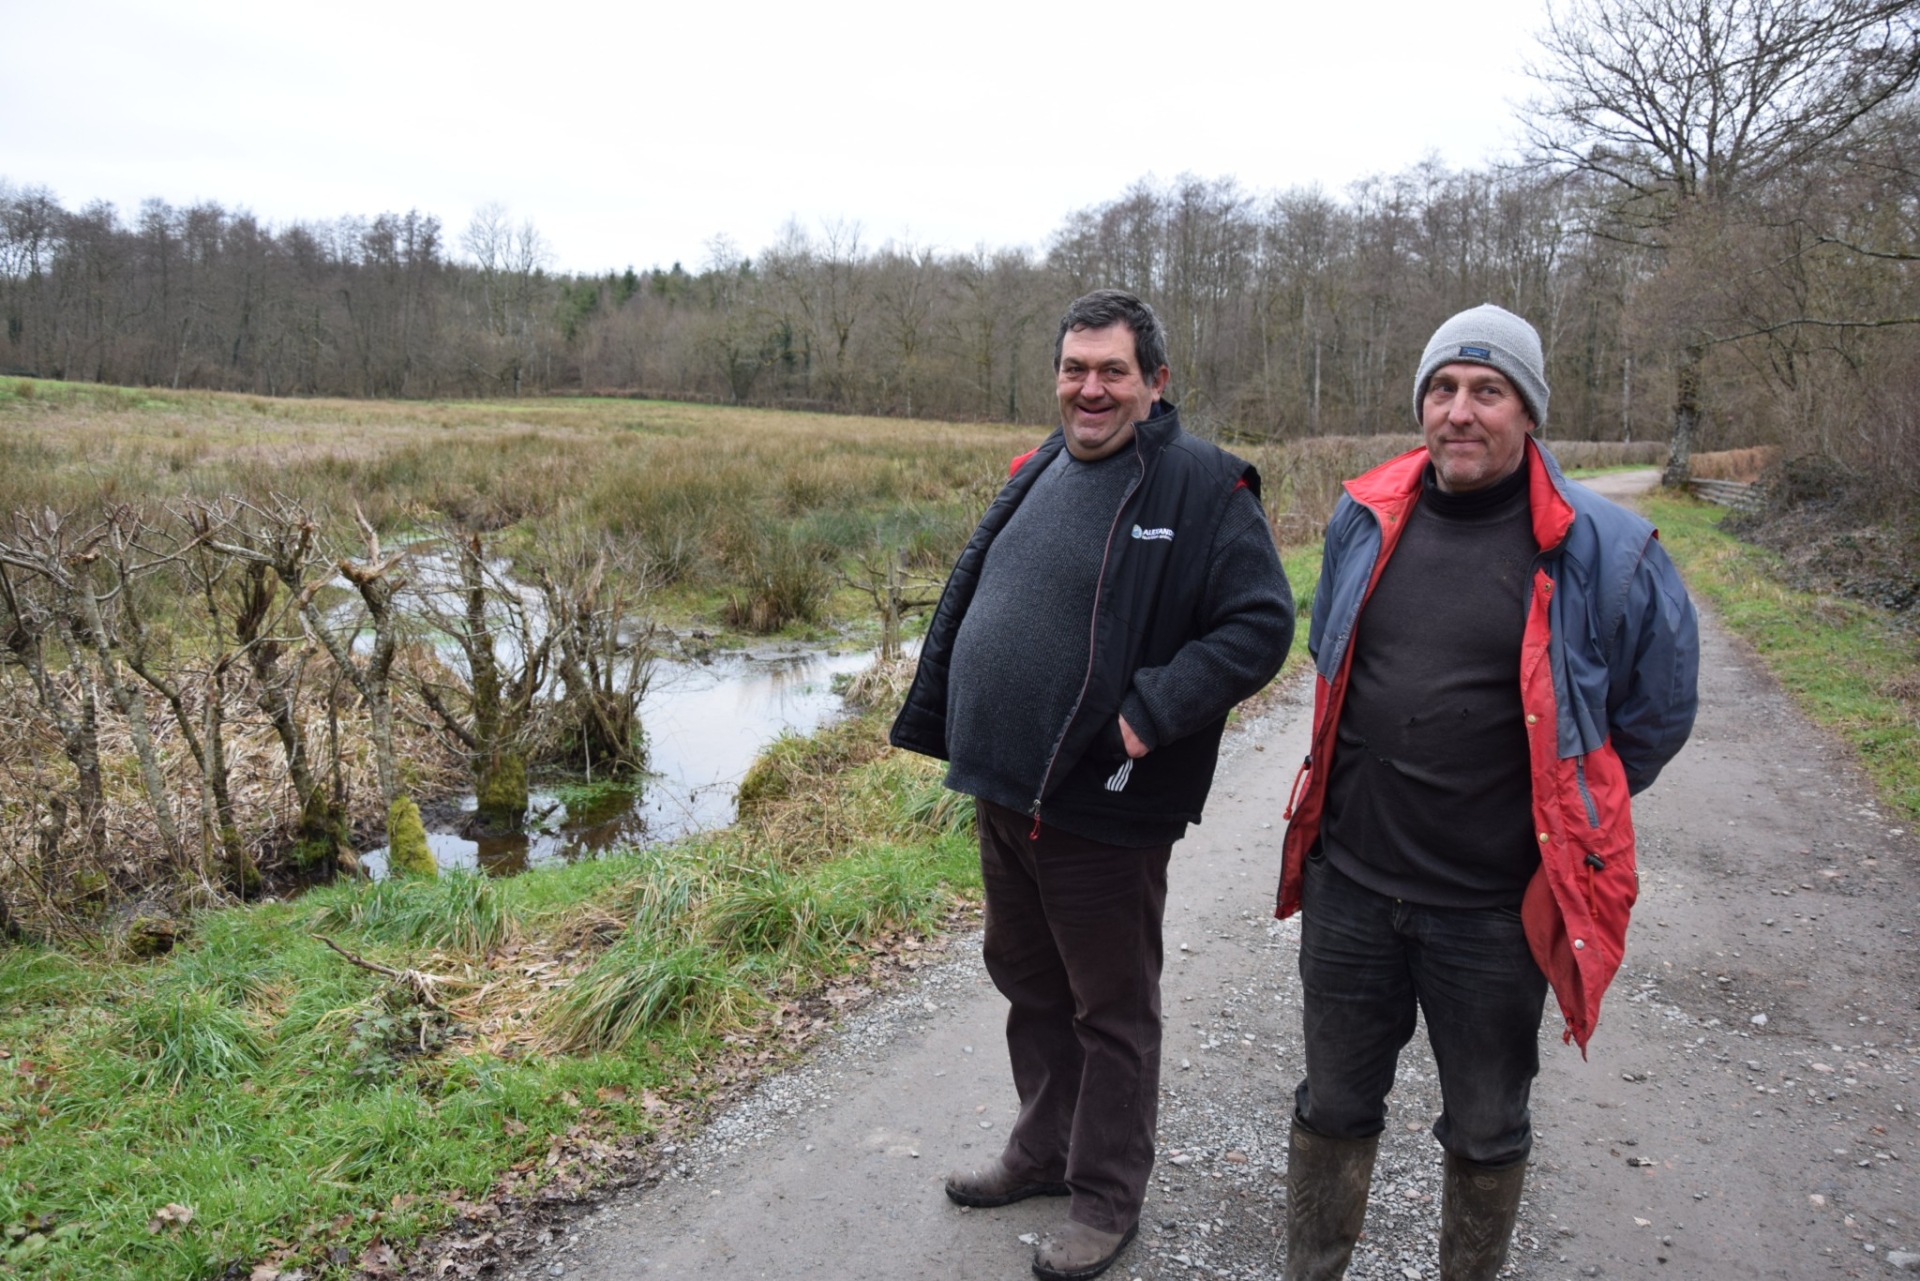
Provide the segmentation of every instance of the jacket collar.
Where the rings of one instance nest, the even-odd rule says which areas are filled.
[[[1391,524],[1401,524],[1421,494],[1422,476],[1430,455],[1422,446],[1394,458],[1345,483],[1343,488],[1357,502],[1373,511],[1377,517]],[[1573,522],[1574,511],[1566,493],[1567,482],[1550,452],[1530,435],[1526,443],[1529,501],[1535,541],[1541,552],[1553,550],[1563,542]]]
[[[1149,417],[1134,426],[1135,438],[1144,454],[1150,457],[1170,443],[1182,433],[1177,407],[1170,402],[1163,400],[1154,403]]]

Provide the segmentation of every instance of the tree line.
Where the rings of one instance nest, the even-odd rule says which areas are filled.
[[[792,225],[754,257],[718,236],[698,266],[586,275],[557,272],[539,230],[488,207],[451,243],[439,220],[417,211],[270,227],[241,210],[150,202],[129,220],[102,203],[68,211],[43,188],[0,187],[0,367],[20,374],[286,395],[431,396],[600,391],[928,417],[1046,422],[1053,414],[1048,373],[1054,318],[1075,294],[1103,284],[1131,288],[1157,305],[1173,336],[1174,396],[1201,426],[1261,439],[1401,429],[1410,377],[1427,334],[1452,311],[1490,300],[1526,315],[1542,331],[1554,393],[1551,434],[1590,439],[1673,438],[1678,473],[1692,448],[1788,442],[1872,467],[1909,452],[1919,379],[1907,351],[1920,308],[1912,266],[1920,256],[1919,17],[1905,0],[1558,0],[1540,49],[1526,163],[1456,170],[1431,162],[1330,193],[1313,187],[1258,193],[1227,177],[1140,181],[1107,202],[1069,214],[1043,246],[945,251],[898,241],[874,244],[856,222]]]

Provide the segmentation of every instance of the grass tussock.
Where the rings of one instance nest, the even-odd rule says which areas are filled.
[[[962,805],[941,799],[937,766],[885,748],[883,718],[871,716],[780,745],[753,813],[729,831],[499,882],[467,876],[320,889],[298,900],[201,912],[172,954],[137,964],[25,946],[0,947],[0,1226],[37,1240],[28,1275],[45,1277],[245,1275],[256,1262],[333,1276],[379,1241],[398,1248],[449,1223],[462,1205],[507,1187],[524,1196],[573,1167],[546,1163],[549,1152],[638,1142],[713,1083],[730,1056],[777,1062],[812,1023],[785,1017],[803,994],[848,990],[891,943],[931,929],[977,887],[977,864]],[[325,948],[317,933],[375,964],[448,976],[435,1009]],[[189,1206],[192,1218],[148,1230],[159,1207]]]
[[[318,913],[316,922],[322,930],[350,929],[371,940],[394,945],[453,951],[480,957],[504,944],[516,925],[514,914],[495,882],[476,873],[449,870],[434,880],[396,877],[378,883],[350,882],[334,885],[309,896]]]
[[[552,1013],[553,1038],[562,1048],[576,1053],[625,1049],[640,1034],[670,1023],[709,1034],[717,1026],[739,1020],[753,999],[751,989],[725,960],[700,943],[664,944],[662,940],[635,934],[615,945],[589,970],[574,980]]]
[[[259,1070],[264,1052],[259,1032],[247,1015],[214,992],[198,991],[139,1002],[126,1016],[125,1041],[129,1056],[144,1063],[128,1073],[128,1079],[142,1089],[175,1091],[188,1081],[232,1081]]]
[[[917,668],[917,661],[910,657],[888,660],[879,660],[853,675],[841,691],[843,699],[849,707],[859,710],[881,710],[891,712],[901,707]]]

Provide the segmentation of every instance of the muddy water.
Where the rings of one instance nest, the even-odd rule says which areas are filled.
[[[608,848],[669,841],[691,832],[725,826],[734,819],[736,789],[757,754],[783,732],[810,733],[842,710],[842,702],[831,686],[835,676],[857,672],[872,662],[871,651],[765,650],[712,655],[710,661],[658,660],[641,711],[649,748],[650,772],[635,793],[613,795],[588,812],[570,813],[554,794],[534,792],[527,834],[474,841],[450,832],[429,832],[429,843],[440,866],[505,875],[591,856]],[[362,860],[376,880],[386,873],[385,847],[367,853]]]

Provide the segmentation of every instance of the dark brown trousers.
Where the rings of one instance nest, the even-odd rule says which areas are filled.
[[[978,829],[986,897],[985,965],[999,991],[1011,1002],[1006,1034],[1021,1110],[1002,1158],[1013,1172],[1040,1181],[1064,1181],[1071,1191],[1069,1218],[1103,1231],[1123,1232],[1137,1223],[1153,1161],[1161,1044],[1160,980],[1163,962],[1162,926],[1171,845],[1139,848],[1112,846],[1044,826],[1034,839],[1032,818],[980,800]]]

